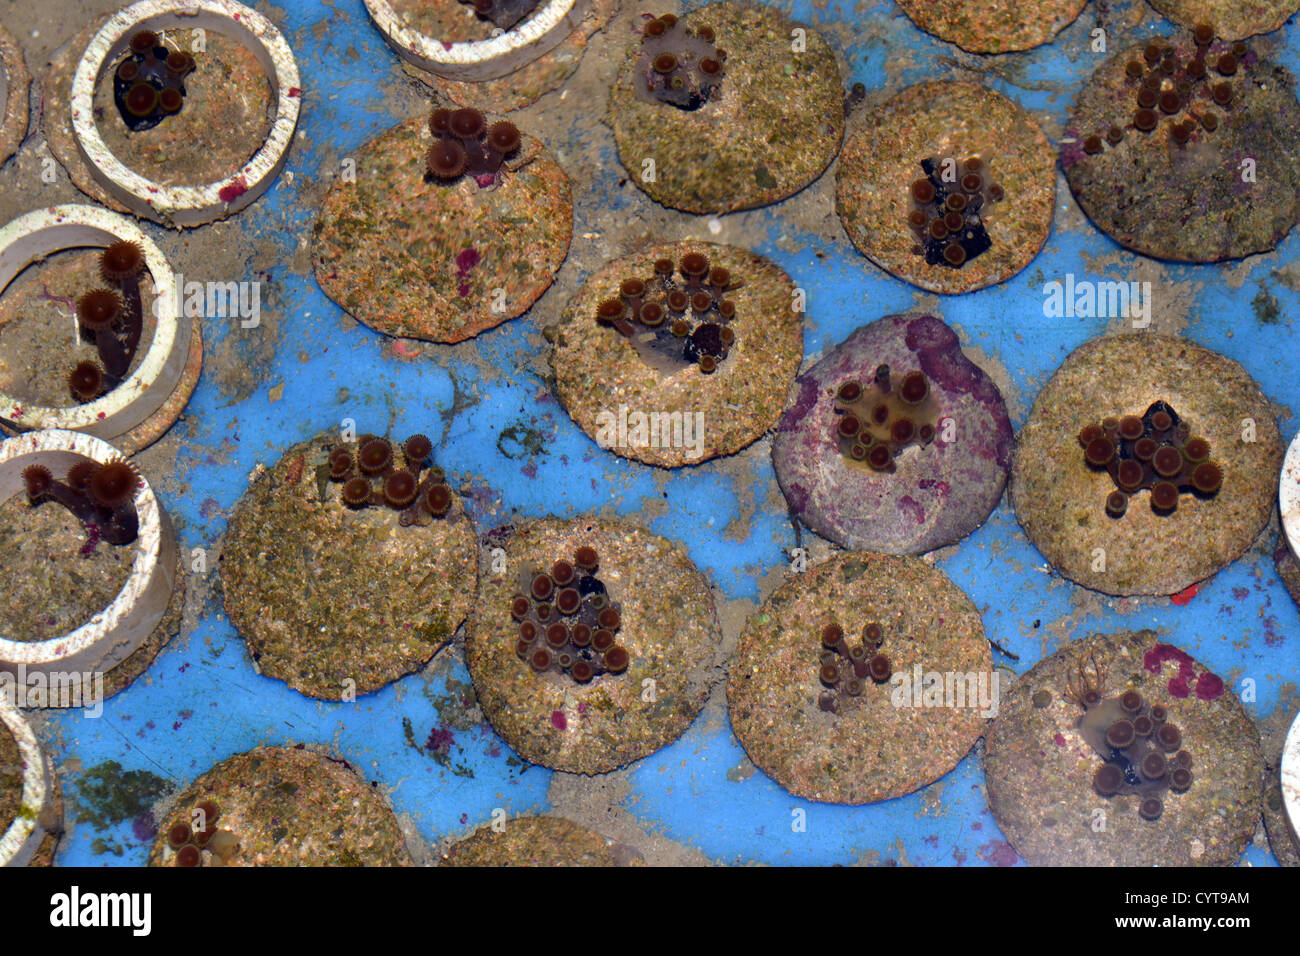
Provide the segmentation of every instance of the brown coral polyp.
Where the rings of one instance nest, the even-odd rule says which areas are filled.
[[[518,128],[506,121],[500,121],[489,127],[483,114],[476,109],[463,108],[458,110],[436,109],[431,111],[428,127],[435,140],[426,154],[426,173],[429,179],[449,185],[455,183],[464,173],[473,176],[480,186],[490,186],[496,182],[505,159],[518,150],[523,142]]]
[[[1137,690],[1130,689],[1115,697],[1104,699],[1099,690],[1105,673],[1098,667],[1091,674],[1081,665],[1076,678],[1070,681],[1066,696],[1085,708],[1077,726],[1084,738],[1103,761],[1094,773],[1091,788],[1102,798],[1133,795],[1139,797],[1138,814],[1146,821],[1153,822],[1162,815],[1167,792],[1182,793],[1192,786],[1191,755],[1184,750],[1173,758],[1166,756],[1181,747],[1181,731],[1166,720],[1167,715],[1161,705],[1150,705]]]
[[[1223,473],[1220,466],[1208,460],[1210,452],[1208,440],[1190,435],[1190,428],[1166,402],[1156,401],[1141,416],[1127,415],[1084,426],[1078,434],[1078,442],[1084,450],[1085,464],[1090,468],[1107,470],[1117,488],[1106,498],[1105,511],[1115,519],[1126,514],[1128,497],[1146,488],[1151,492],[1150,503],[1154,512],[1165,516],[1176,511],[1181,494],[1187,492],[1206,498],[1217,494],[1222,485]]]
[[[511,599],[511,617],[521,622],[516,639],[516,653],[538,673],[554,670],[567,674],[578,683],[587,683],[603,673],[617,674],[627,670],[630,659],[625,649],[616,643],[622,621],[618,607],[609,601],[604,584],[594,575],[599,561],[593,548],[582,546],[575,552],[573,564],[561,559],[552,564],[552,573],[534,571],[521,574],[521,592]],[[556,621],[555,611],[564,619]]]
[[[671,260],[656,260],[654,278],[627,277],[620,283],[618,299],[604,300],[596,309],[596,322],[612,328],[628,340],[646,364],[659,371],[674,372],[694,363],[703,374],[713,374],[728,356],[736,341],[736,331],[728,324],[737,316],[734,300],[724,298],[727,292],[741,286],[741,280],[722,267],[712,267],[708,258],[700,253],[686,253],[675,268]],[[680,272],[680,281],[674,277],[675,272]]]
[[[719,95],[725,72],[726,52],[714,46],[715,34],[711,27],[703,26],[692,29],[670,13],[646,22],[643,27],[634,86],[637,97],[643,101],[666,104],[687,111],[697,110]]]
[[[834,436],[842,455],[852,462],[865,464],[876,471],[894,472],[896,458],[904,449],[913,445],[927,446],[933,439],[938,420],[938,405],[931,392],[928,380],[920,370],[910,371],[896,380],[886,365],[878,366],[871,382],[865,385],[855,379],[842,383],[837,390],[834,406]]]

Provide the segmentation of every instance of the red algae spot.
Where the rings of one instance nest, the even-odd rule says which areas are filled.
[[[1157,643],[1144,657],[1144,668],[1149,672],[1155,674],[1161,673],[1164,661],[1172,661],[1178,663],[1178,673],[1168,682],[1168,691],[1173,697],[1184,699],[1191,695],[1191,685],[1194,674],[1192,658],[1186,653],[1171,645]]]
[[[287,92],[287,96],[292,98],[296,98],[301,96],[301,88],[295,86],[289,88]]]
[[[923,523],[925,519],[925,512],[923,507],[914,499],[910,495],[905,495],[900,498],[898,503],[900,512],[903,512],[907,517],[918,525]]]
[[[230,203],[247,192],[247,183],[244,177],[240,176],[238,179],[228,184],[219,191],[219,198],[225,203]]]
[[[993,841],[980,847],[977,851],[979,858],[990,864],[1001,867],[1013,866],[1021,859],[1012,847],[1004,841]]]
[[[458,295],[461,297],[468,297],[471,291],[471,286],[467,283],[461,283],[458,287]]]
[[[1201,700],[1214,700],[1224,693],[1224,684],[1221,678],[1211,672],[1204,672],[1196,682],[1196,697]]]
[[[481,260],[479,253],[474,248],[466,248],[457,255],[455,261],[458,272],[461,276],[467,275]]]
[[[551,723],[554,728],[560,731],[567,730],[567,719],[563,711],[557,710],[551,714]]]
[[[1185,606],[1194,598],[1199,591],[1199,584],[1194,584],[1180,592],[1171,596],[1170,601],[1177,606]]]
[[[1171,645],[1160,643],[1156,643],[1153,648],[1144,655],[1144,668],[1149,672],[1155,674],[1161,673],[1163,662],[1170,660],[1190,667],[1192,659],[1188,654]]]
[[[1063,735],[1059,732],[1054,735],[1054,740],[1055,744],[1059,747],[1066,747],[1067,742]]]

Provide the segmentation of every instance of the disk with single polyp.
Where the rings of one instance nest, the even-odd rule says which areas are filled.
[[[1151,6],[1170,20],[1189,29],[1203,23],[1213,25],[1219,35],[1229,40],[1237,40],[1272,31],[1282,26],[1300,7],[1296,0],[1254,0],[1248,3],[1241,3],[1236,0],[1151,0]]]
[[[49,865],[57,832],[61,830],[61,807],[56,782],[50,763],[25,717],[5,694],[0,694],[0,866]]]
[[[978,84],[947,81],[927,81],[908,88],[863,116],[859,129],[847,140],[837,172],[836,210],[853,245],[878,266],[897,277],[929,291],[950,294],[966,292],[999,283],[1018,273],[1034,259],[1051,231],[1055,194],[1055,159],[1052,147],[1032,116],[1005,96]],[[911,185],[926,176],[921,162],[952,160],[957,170],[969,158],[980,158],[983,175],[1002,187],[1004,198],[984,208],[990,211],[984,222],[992,246],[957,267],[928,264],[907,219],[913,207]]]
[[[534,866],[539,867],[607,867],[621,865],[604,837],[594,831],[559,817],[529,816],[505,820],[502,831],[485,824],[470,836],[450,846],[444,854],[440,865],[458,867]]]
[[[1077,866],[1234,866],[1253,836],[1259,817],[1263,762],[1254,725],[1230,686],[1211,699],[1202,699],[1205,667],[1147,631],[1092,636],[1067,646],[1041,661],[1004,690],[1000,712],[988,732],[984,764],[991,810],[1011,845],[1030,865]],[[1099,664],[1105,679],[1099,685],[1104,700],[1134,689],[1149,703],[1164,705],[1192,758],[1192,785],[1183,793],[1164,792],[1160,817],[1152,821],[1140,817],[1138,795],[1099,796],[1092,783],[1103,761],[1077,727],[1084,708],[1065,697],[1081,666],[1090,678]]]
[[[141,480],[134,502],[139,528],[136,539],[127,546],[131,559],[122,561],[125,573],[109,582],[107,603],[86,607],[86,620],[69,620],[53,634],[35,633],[0,635],[0,667],[15,673],[21,667],[27,675],[103,674],[104,697],[117,693],[146,669],[163,645],[179,630],[181,594],[180,555],[170,521],[147,481]],[[121,457],[111,445],[91,436],[75,432],[51,430],[27,433],[0,443],[0,497],[10,509],[13,497],[24,494],[22,472],[31,465],[42,465],[59,478],[74,464],[86,458],[102,465]],[[6,567],[21,563],[23,550],[42,547],[42,541],[11,541],[15,550]],[[82,683],[82,694],[92,693],[92,700],[78,702],[81,706],[94,707],[93,689]],[[60,578],[69,587],[77,587],[75,570]],[[9,585],[12,593],[31,586],[28,581],[18,580]],[[75,551],[60,557],[74,563],[85,560]],[[83,574],[115,574],[101,565]],[[55,502],[43,502],[40,509],[62,508]]]
[[[121,436],[129,450],[139,449],[157,437],[179,416],[197,380],[201,363],[201,345],[191,340],[199,321],[187,322],[177,316],[179,301],[173,271],[159,248],[131,220],[91,205],[65,205],[33,210],[0,228],[0,290],[5,289],[26,267],[60,251],[84,248],[100,249],[121,241],[134,243],[143,255],[147,279],[142,272],[142,290],[154,292],[143,306],[149,312],[138,355],[142,356],[118,385],[92,401],[61,407],[45,405],[40,399],[54,387],[46,380],[37,391],[19,396],[0,392],[0,417],[11,430],[46,429],[74,429],[115,441]],[[66,314],[65,336],[50,339],[66,358],[69,372],[78,358],[71,339],[76,327],[72,315]],[[31,367],[48,373],[50,359],[43,357]],[[86,263],[93,273],[99,264]],[[24,372],[13,373],[22,380]],[[66,371],[59,378],[66,383]]]
[[[29,113],[28,104],[31,76],[26,67],[21,48],[9,32],[0,25],[0,165],[16,153],[27,131]]]
[[[218,812],[215,822],[204,817],[207,826],[229,834],[218,841],[222,856],[207,849],[201,851],[201,865],[260,866],[404,866],[412,862],[398,820],[384,797],[344,760],[298,745],[294,747],[267,746],[236,755],[209,769],[176,797],[167,816],[162,817],[149,857],[149,866],[176,866],[177,851],[169,845],[168,833],[175,824],[192,825],[194,810],[209,801]]]
[[[1215,67],[1229,45],[1218,40],[1208,49],[1206,78],[1195,82],[1175,114],[1153,109],[1158,124],[1148,133],[1135,128],[1139,89],[1145,79],[1126,75],[1130,63],[1152,72],[1143,56],[1147,43],[1130,47],[1103,63],[1077,97],[1061,151],[1061,165],[1074,196],[1089,219],[1116,242],[1143,255],[1178,261],[1211,262],[1273,250],[1300,218],[1300,110],[1293,76],[1280,65],[1259,58],[1253,49],[1235,65],[1235,74],[1222,76]],[[1196,48],[1189,34],[1172,40],[1178,66],[1174,75],[1162,79],[1166,93],[1192,59]],[[1211,91],[1223,83],[1232,97],[1227,107],[1216,104]],[[1173,136],[1174,126],[1193,123],[1188,141],[1180,146]],[[1104,140],[1112,125],[1120,130],[1123,138],[1114,146]],[[1100,153],[1085,152],[1087,138],[1101,136]],[[1201,117],[1213,116],[1214,129],[1207,129]]]
[[[572,205],[569,179],[540,141],[523,134],[520,149],[503,164],[499,186],[481,188],[469,173],[450,184],[426,180],[426,155],[432,143],[426,116],[420,116],[390,130],[356,151],[355,183],[340,177],[328,192],[314,232],[315,275],[324,292],[359,321],[384,334],[450,343],[462,341],[525,312],[549,287],[566,256],[572,232]]]
[[[634,91],[640,36],[634,35],[609,97],[607,121],[612,128],[620,157],[631,181],[659,203],[691,213],[723,213],[766,205],[789,197],[820,177],[839,149],[844,130],[843,87],[834,52],[820,35],[768,7],[722,2],[697,9],[682,18],[689,28],[708,26],[715,30],[717,47],[727,52],[720,91],[697,110],[687,111],[667,103],[644,101]],[[794,53],[795,29],[804,31],[805,49]],[[654,160],[652,178],[645,161]]]
[[[973,53],[1001,53],[1026,50],[1051,41],[1059,32],[1075,20],[1087,0],[1037,0],[1029,4],[1014,0],[899,0],[899,6],[918,27]]]
[[[404,70],[461,106],[492,112],[503,112],[524,108],[552,90],[559,88],[576,72],[581,63],[591,36],[606,26],[616,11],[617,0],[592,0],[585,4],[574,4],[575,13],[583,6],[580,19],[570,14],[572,29],[556,47],[501,76],[478,80],[454,79],[421,69],[412,62],[403,62]],[[425,36],[448,36],[455,27],[463,39],[474,40],[489,37],[495,28],[491,22],[477,18],[470,4],[431,4],[418,0],[392,3]]]
[[[450,641],[470,610],[477,572],[477,538],[469,519],[455,495],[450,513],[426,526],[399,527],[397,510],[376,505],[353,510],[341,501],[342,482],[329,481],[328,452],[342,445],[356,458],[356,445],[341,442],[336,433],[324,433],[310,441],[292,446],[274,466],[260,473],[238,504],[224,540],[220,565],[226,612],[248,645],[256,669],[311,697],[333,700],[372,692],[422,667]]]
[[[51,148],[77,184],[88,178],[102,187],[91,195],[105,194],[135,214],[177,227],[190,227],[221,219],[251,204],[269,188],[284,164],[296,127],[302,95],[294,55],[275,26],[261,14],[233,0],[142,0],[107,17],[82,47],[78,42],[57,68],[73,73],[68,88],[53,90],[46,111],[57,113],[50,123]],[[200,29],[218,39],[210,55],[198,49],[199,67],[186,83],[197,88],[180,112],[144,136],[124,134],[125,127],[104,91],[132,37],[141,30],[157,31],[171,48]],[[196,80],[206,57],[208,75]],[[52,86],[58,87],[59,75],[51,72]],[[66,135],[58,144],[56,131]]]
[[[734,247],[690,241],[658,245],[608,263],[590,277],[566,308],[558,325],[546,333],[552,342],[551,361],[559,399],[580,428],[615,454],[652,465],[671,467],[693,464],[742,450],[775,425],[802,357],[802,313],[795,310],[795,287],[784,271],[762,256]],[[669,257],[675,265],[690,252],[706,255],[711,267],[725,267],[741,285],[725,294],[737,307],[730,324],[736,340],[714,372],[706,374],[694,363],[674,372],[658,371],[645,363],[630,340],[596,319],[601,302],[619,297],[619,284],[627,278],[653,279],[655,260]],[[686,428],[704,422],[699,449],[685,445],[687,434],[654,444],[647,425],[644,443],[634,432],[633,413],[678,415]],[[616,436],[624,409],[630,418],[627,442]]]
[[[487,574],[482,578],[466,640],[466,659],[482,710],[496,731],[526,761],[554,769],[589,774],[609,772],[661,749],[682,735],[701,710],[721,667],[720,631],[707,579],[696,569],[681,546],[636,526],[608,521],[543,519],[515,530],[502,544],[506,552],[505,572]],[[511,613],[512,598],[519,593],[521,572],[550,569],[557,560],[573,561],[577,548],[594,547],[600,564],[596,572],[611,602],[619,605],[621,620],[615,639],[628,652],[630,663],[622,674],[602,673],[583,685],[559,670],[536,672],[517,654],[520,626]]]
[[[1041,391],[1018,437],[1009,497],[1029,538],[1053,567],[1080,585],[1113,595],[1166,595],[1176,593],[1222,569],[1242,555],[1266,526],[1273,511],[1282,452],[1278,426],[1269,403],[1249,374],[1236,362],[1182,338],[1150,333],[1129,333],[1098,338],[1074,350]],[[1124,515],[1114,519],[1106,512],[1106,498],[1116,485],[1105,470],[1089,467],[1077,437],[1082,429],[1107,417],[1140,416],[1156,401],[1166,401],[1196,434],[1210,441],[1210,458],[1223,468],[1222,488],[1211,497],[1180,494],[1176,510],[1166,515],[1152,511],[1147,490],[1132,495]]]
[[[985,705],[994,701],[991,652],[978,613],[971,601],[940,571],[918,559],[849,551],[789,578],[746,623],[729,675],[728,698],[733,732],[754,764],[792,794],[815,801],[844,804],[872,803],[910,793],[944,776],[962,760],[986,728],[989,707],[978,702],[980,682],[987,689]],[[860,642],[863,626],[876,622],[884,632],[881,652],[893,666],[891,679],[878,684],[868,678],[857,705],[832,714],[818,706],[823,687],[819,679],[823,627],[838,623],[850,645]],[[914,687],[917,668],[923,676],[937,671],[953,691],[927,705],[923,690]],[[955,692],[959,677],[963,690],[960,700]]]
[[[860,328],[797,378],[795,398],[782,415],[771,449],[776,476],[793,514],[815,532],[845,548],[893,553],[921,553],[956,542],[982,524],[1001,498],[1011,466],[1013,433],[1004,400],[990,377],[963,354],[956,334],[940,320],[930,315],[905,314],[885,317]],[[924,374],[937,407],[934,441],[903,449],[895,460],[895,471],[876,471],[865,461],[855,461],[843,453],[837,433],[836,394],[843,383],[854,381],[869,389],[880,365],[887,365],[895,382],[914,370]]]

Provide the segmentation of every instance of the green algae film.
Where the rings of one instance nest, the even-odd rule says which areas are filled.
[[[5,725],[0,724],[0,834],[4,833],[17,817],[21,809],[23,784],[23,761],[16,741]]]
[[[606,867],[619,865],[619,859],[611,852],[608,842],[596,832],[561,818],[539,816],[507,819],[497,828],[486,824],[472,835],[450,846],[443,855],[440,865],[452,867]]]

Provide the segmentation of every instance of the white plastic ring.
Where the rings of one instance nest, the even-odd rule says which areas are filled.
[[[1297,435],[1288,448],[1284,459],[1279,487],[1279,501],[1280,517],[1284,534],[1288,545],[1293,555],[1300,561],[1300,435]]]
[[[20,711],[0,695],[0,720],[16,742],[23,765],[20,810],[8,828],[0,837],[0,866],[24,866],[31,860],[46,833],[41,821],[53,794],[50,766],[30,726]]]
[[[1300,714],[1298,714],[1289,731],[1284,747],[1280,770],[1280,781],[1284,805],[1289,821],[1294,839],[1300,844]]]
[[[68,205],[33,211],[0,228],[0,293],[27,265],[59,251],[84,247],[105,247],[119,240],[133,241],[142,249],[156,295],[154,331],[139,366],[113,390],[90,402],[65,408],[40,407],[0,391],[0,419],[20,430],[59,428],[83,431],[109,440],[123,434],[155,413],[176,390],[187,362],[193,323],[181,320],[177,314],[178,299],[174,274],[159,248],[129,218],[90,205]]]
[[[44,641],[26,642],[0,635],[0,670],[18,674],[20,664],[25,674],[63,672],[104,672],[121,662],[149,638],[164,617],[174,589],[179,550],[171,523],[147,481],[142,480],[134,502],[138,520],[137,539],[129,545],[135,553],[128,579],[109,605],[71,632]],[[30,465],[41,464],[58,477],[83,457],[102,464],[122,457],[114,447],[95,437],[77,432],[54,430],[28,433],[0,442],[0,503],[26,491],[21,472]]]
[[[365,0],[366,9],[379,30],[398,55],[420,69],[452,80],[477,81],[500,77],[519,69],[558,46],[571,32],[579,27],[589,5],[589,0],[544,0],[532,14],[513,28],[488,39],[470,42],[448,43],[412,29],[387,0]]]
[[[74,76],[71,99],[71,124],[78,148],[93,175],[109,193],[140,216],[176,226],[194,226],[217,220],[248,206],[267,190],[285,163],[299,117],[302,92],[296,63],[286,40],[267,18],[234,0],[142,0],[112,15],[87,46]],[[93,108],[95,92],[109,66],[128,47],[131,36],[142,28],[157,31],[176,27],[208,29],[241,38],[264,68],[277,103],[275,120],[265,142],[249,162],[226,180],[201,186],[163,186],[129,169],[107,148],[97,128]]]

